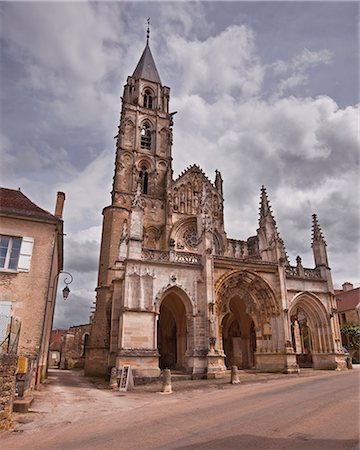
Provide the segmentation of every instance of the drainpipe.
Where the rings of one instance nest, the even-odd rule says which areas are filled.
[[[59,225],[57,222],[55,230],[56,231],[53,246],[51,260],[48,282],[47,290],[45,300],[42,329],[41,333],[39,354],[38,365],[36,373],[35,385],[37,386],[40,382],[41,375],[40,371],[41,371],[40,363],[42,359],[42,355],[44,347],[44,339],[45,335],[46,319],[48,307],[48,303],[52,303],[53,299],[49,300],[49,295],[51,287],[51,281],[54,262],[55,251],[56,249],[58,237]],[[53,288],[56,286],[53,286],[52,296],[54,296],[55,289]],[[54,279],[55,282],[56,275]]]

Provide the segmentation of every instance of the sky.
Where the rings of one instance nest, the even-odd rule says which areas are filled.
[[[151,18],[150,46],[163,84],[171,88],[170,108],[174,115],[173,177],[193,163],[199,164],[212,181],[216,169],[221,171],[224,181],[225,227],[228,238],[245,239],[256,234],[261,186],[265,184],[276,221],[292,265],[297,255],[301,255],[304,267],[314,267],[311,245],[311,216],[316,212],[325,237],[335,288],[347,281],[359,286],[359,59],[358,36],[359,6],[357,2],[215,2],[4,2],[0,3],[1,38],[0,71],[1,116],[0,136],[1,186],[20,190],[41,207],[53,213],[57,191],[65,192],[64,222],[65,232],[65,270],[74,275],[69,298],[66,302],[58,295],[54,324],[55,328],[87,323],[95,297],[103,208],[110,204],[115,155],[115,137],[119,123],[122,90],[128,76],[133,73],[146,43],[146,19]],[[63,275],[59,276],[59,292],[63,286]]]

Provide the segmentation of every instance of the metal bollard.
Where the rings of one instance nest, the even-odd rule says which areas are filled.
[[[162,393],[172,393],[171,378],[171,373],[170,369],[164,369],[163,372],[163,382]]]
[[[238,370],[237,366],[232,366],[231,369],[231,384],[239,384],[241,382],[239,378],[238,371]]]

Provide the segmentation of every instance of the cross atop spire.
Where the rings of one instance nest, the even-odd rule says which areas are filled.
[[[148,18],[147,21],[147,31],[146,35],[147,39],[147,43],[148,45],[150,34],[150,18]]]

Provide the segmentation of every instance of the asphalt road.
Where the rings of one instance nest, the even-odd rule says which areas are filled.
[[[0,437],[0,448],[21,450],[54,449],[267,449],[296,449],[359,450],[359,370],[327,373],[304,378],[293,376],[253,384],[225,385],[215,388],[205,384],[202,388],[176,392],[167,396],[151,392],[132,392],[121,395],[117,392],[96,389],[82,379],[59,374],[57,382],[45,388],[34,406],[33,412],[25,416],[14,432],[7,432]]]

